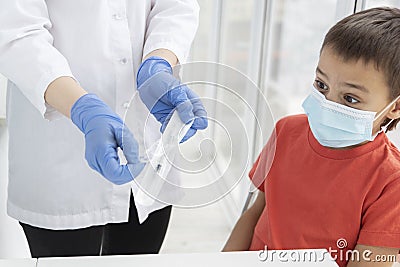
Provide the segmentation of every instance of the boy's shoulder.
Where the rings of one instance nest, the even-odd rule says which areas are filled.
[[[278,134],[282,131],[289,131],[302,132],[307,131],[309,127],[308,124],[308,120],[306,115],[304,114],[298,114],[294,115],[290,115],[282,118],[277,121],[275,127]]]
[[[381,163],[383,164],[387,164],[388,165],[395,166],[395,170],[400,170],[400,152],[398,147],[391,142],[387,136],[385,138],[386,148],[387,146],[387,151],[385,154],[385,158],[388,159]]]

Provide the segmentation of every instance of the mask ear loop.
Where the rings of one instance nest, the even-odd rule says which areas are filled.
[[[381,116],[386,110],[387,109],[393,104],[399,100],[400,99],[400,95],[393,100],[380,112],[379,113],[375,118],[374,120],[375,120]]]
[[[387,125],[381,126],[381,130],[377,133],[384,132],[385,132],[386,134],[388,126],[395,120],[393,119],[392,119],[386,124]]]
[[[378,114],[374,120],[375,120],[381,116],[385,110],[389,108],[392,104],[396,103],[400,98],[400,95],[397,97],[392,101]],[[386,125],[380,127],[382,128],[374,135],[374,139],[379,133],[384,132],[386,133],[387,129],[389,126],[395,119],[391,119]]]
[[[386,133],[388,127],[394,120],[395,119],[391,119],[386,125],[382,126],[381,127],[381,128],[376,134],[372,136],[372,140],[376,138],[380,133],[384,132]]]

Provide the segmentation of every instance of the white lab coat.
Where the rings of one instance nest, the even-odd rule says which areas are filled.
[[[84,157],[84,137],[74,123],[44,103],[44,93],[49,83],[61,76],[73,76],[85,90],[98,95],[122,117],[135,90],[135,75],[144,55],[158,48],[165,48],[173,51],[181,62],[185,61],[197,28],[199,7],[195,0],[65,0],[2,0],[0,6],[0,72],[9,79],[7,106],[7,118],[9,130],[9,177],[7,210],[11,217],[34,226],[53,229],[75,229],[95,225],[127,221],[131,184],[116,186],[88,167]],[[158,124],[154,130],[155,136],[159,134]]]

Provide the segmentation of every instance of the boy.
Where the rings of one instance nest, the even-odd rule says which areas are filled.
[[[288,116],[277,122],[274,133],[260,154],[249,175],[260,191],[254,204],[240,217],[223,251],[246,250],[281,249],[327,248],[340,266],[391,266],[393,262],[377,262],[387,255],[397,255],[400,247],[400,153],[387,139],[385,132],[394,129],[400,117],[400,10],[393,8],[374,8],[354,14],[337,23],[327,34],[321,49],[313,91],[302,104],[307,115]],[[356,249],[361,257],[350,257]],[[275,148],[275,153],[268,153]]]

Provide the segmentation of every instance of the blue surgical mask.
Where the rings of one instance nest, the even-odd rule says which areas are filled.
[[[303,108],[308,117],[309,125],[314,136],[320,144],[327,147],[340,148],[359,144],[366,141],[373,141],[377,134],[373,136],[372,134],[374,121],[393,103],[399,98],[397,98],[393,101],[382,111],[376,117],[376,112],[367,111],[355,109],[326,99],[324,95],[314,88],[313,88],[311,93],[305,100],[302,105]],[[385,131],[388,126],[393,120],[392,120],[377,133]]]

